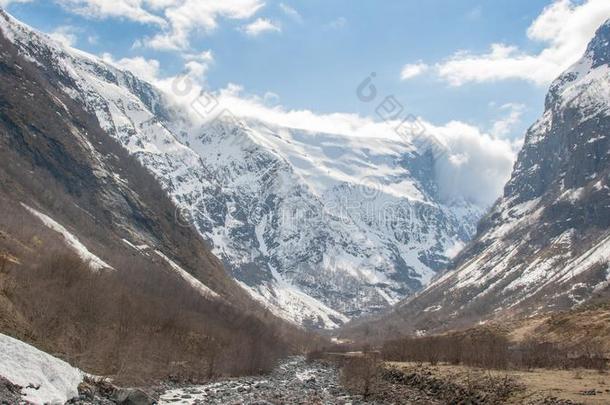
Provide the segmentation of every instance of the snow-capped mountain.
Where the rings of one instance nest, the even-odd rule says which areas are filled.
[[[303,322],[319,316],[325,326],[337,325],[353,316],[383,308],[394,303],[425,285],[447,261],[446,250],[470,237],[478,211],[470,206],[445,207],[434,201],[434,192],[422,186],[431,179],[413,169],[433,170],[431,156],[419,156],[409,146],[388,141],[353,139],[338,135],[310,133],[292,129],[280,128],[249,121],[236,134],[231,126],[216,123],[194,142],[190,139],[191,148],[198,153],[207,168],[212,168],[222,193],[192,193],[175,196],[189,210],[201,231],[209,236],[218,255],[223,258],[237,279],[263,301],[282,309],[290,318]],[[242,137],[238,147],[231,147],[237,136]]]
[[[582,59],[552,83],[546,99],[544,115],[527,131],[524,145],[503,196],[481,222],[475,239],[456,259],[455,268],[438,279],[416,296],[400,304],[391,318],[409,329],[444,329],[487,319],[523,314],[529,315],[551,310],[565,309],[584,302],[600,294],[608,294],[610,253],[610,19],[597,32]]]
[[[176,223],[194,224],[241,285],[278,315],[307,326],[333,328],[356,316],[377,311],[398,302],[424,286],[449,262],[450,252],[471,238],[482,211],[479,207],[462,201],[448,203],[441,200],[435,182],[433,153],[404,140],[398,142],[373,137],[360,138],[281,127],[253,119],[219,119],[195,125],[160,90],[133,75],[91,55],[64,46],[1,13],[1,29],[26,58],[34,62],[68,94],[98,119],[100,126],[155,175],[180,209],[176,216]]]

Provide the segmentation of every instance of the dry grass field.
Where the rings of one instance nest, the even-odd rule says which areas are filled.
[[[485,378],[502,379],[508,376],[521,385],[522,389],[515,391],[506,403],[511,404],[518,404],[537,403],[545,398],[553,397],[563,400],[568,400],[578,403],[597,405],[605,405],[610,404],[610,374],[591,370],[578,369],[574,370],[557,370],[535,369],[529,371],[497,370],[485,370],[471,367],[442,364],[434,366],[426,366],[426,371],[430,371],[435,377],[452,382],[466,387]],[[385,366],[399,369],[405,372],[411,372],[422,369],[422,364],[389,362]]]

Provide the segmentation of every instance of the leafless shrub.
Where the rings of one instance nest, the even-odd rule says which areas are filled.
[[[377,389],[380,383],[381,374],[380,369],[380,357],[378,353],[374,352],[365,352],[360,356],[355,356],[346,358],[343,364],[341,375],[342,384],[349,390],[366,398],[373,394]]]
[[[9,260],[8,259],[8,255],[1,252],[0,253],[0,274],[5,274],[7,269]]]
[[[326,351],[322,349],[316,348],[306,353],[306,361],[311,362],[323,359],[325,355]]]
[[[382,372],[382,378],[386,384],[390,383],[390,387],[384,387],[383,391],[394,391],[396,387],[405,386],[409,388],[424,392],[441,403],[454,404],[495,404],[504,403],[517,391],[524,389],[524,386],[511,376],[499,376],[494,373],[471,369],[450,377],[440,375],[429,367],[420,365],[410,365],[406,367],[385,367]]]
[[[31,324],[35,339],[42,347],[54,352],[68,353],[68,360],[92,372],[105,375],[114,375],[119,381],[138,383],[171,376],[179,379],[195,381],[206,380],[221,375],[236,375],[260,373],[274,367],[275,361],[292,350],[281,336],[291,331],[282,330],[280,325],[268,324],[220,301],[210,301],[202,297],[174,274],[144,265],[137,259],[124,260],[119,270],[92,272],[86,264],[73,254],[55,252],[30,265],[25,265],[10,274],[14,281],[9,295]]]
[[[571,357],[572,367],[581,367],[587,369],[594,369],[601,373],[608,371],[608,360],[605,356],[604,350],[599,343],[593,342],[588,342],[581,348],[576,348],[576,355]]]
[[[489,376],[486,391],[490,393],[492,398],[493,398],[498,402],[502,402],[507,399],[516,391],[523,390],[524,386],[513,377],[507,374],[506,375],[498,377]]]
[[[435,336],[411,338],[406,338],[385,342],[382,349],[383,358],[387,360],[400,361],[427,362],[433,365],[440,361],[453,364],[461,364],[489,369],[506,369],[511,367],[521,369],[544,368],[562,368],[566,369],[581,368],[601,370],[607,370],[609,360],[605,358],[601,347],[591,343],[568,349],[549,342],[542,342],[530,339],[518,344],[510,343],[506,336],[490,331],[472,330],[466,332]]]

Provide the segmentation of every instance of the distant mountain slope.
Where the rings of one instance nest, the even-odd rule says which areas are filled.
[[[610,245],[610,20],[597,31],[584,57],[554,82],[547,95],[544,115],[527,132],[524,145],[503,196],[481,222],[475,239],[456,259],[454,268],[416,296],[398,305],[391,315],[382,321],[388,329],[427,330],[445,329],[503,316],[528,315],[569,308],[600,294],[608,294]]]
[[[84,109],[96,116],[102,129],[119,142],[159,179],[188,222],[193,223],[243,287],[277,314],[300,324],[316,327],[335,327],[356,316],[377,311],[395,303],[425,286],[449,261],[449,252],[472,237],[481,209],[464,201],[444,202],[439,196],[434,175],[434,160],[430,154],[407,143],[375,139],[356,139],[339,135],[314,133],[270,125],[250,119],[216,120],[203,126],[194,125],[151,85],[92,56],[60,45],[3,14],[1,27],[23,56],[35,63]]]

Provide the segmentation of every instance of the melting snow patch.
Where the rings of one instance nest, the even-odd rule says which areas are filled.
[[[440,305],[435,305],[433,306],[427,307],[427,308],[422,311],[424,312],[436,312],[442,309],[442,306]]]
[[[113,268],[91,252],[71,233],[60,224],[48,216],[34,209],[23,203],[20,204],[38,218],[49,228],[61,234],[64,238],[69,247],[73,249],[83,261],[87,262],[92,270],[100,270],[105,268],[109,269],[113,269]]]
[[[605,188],[607,188],[607,186],[605,186],[602,184],[602,180],[600,180],[594,184],[593,187],[596,191],[600,191]]]
[[[455,243],[446,249],[444,253],[449,259],[453,259],[454,258],[464,249],[465,245],[465,243],[461,241],[456,241]]]
[[[580,188],[574,189],[570,189],[564,192],[560,197],[560,199],[565,200],[566,200],[573,203],[579,200],[583,194],[584,188]]]
[[[607,236],[596,245],[576,259],[563,269],[560,281],[566,282],[575,276],[588,270],[597,263],[608,263],[610,260],[610,236]]]
[[[262,304],[270,311],[278,316],[291,321],[297,324],[301,324],[307,320],[315,321],[322,320],[322,327],[328,329],[333,329],[337,328],[350,319],[346,316],[330,308],[321,302],[305,293],[283,279],[275,270],[273,273],[275,280],[273,287],[268,286],[252,287],[238,280],[238,284],[248,292],[257,301]]]
[[[142,252],[143,252],[150,248],[149,247],[148,245],[144,244],[139,245],[135,245],[129,241],[123,238],[122,241],[127,245],[137,251]]]
[[[610,264],[606,262],[606,280],[603,281],[594,287],[593,292],[596,293],[602,291],[610,286]]]
[[[219,298],[220,296],[215,292],[208,287],[181,267],[166,256],[160,251],[156,250],[157,255],[164,259],[170,266],[176,272],[186,281],[194,288],[200,292],[204,297],[209,298]]]
[[[83,379],[83,373],[67,363],[14,338],[0,334],[0,375],[17,385],[25,387],[22,392],[28,402],[35,404],[63,404],[70,399],[78,396],[77,387]]]

